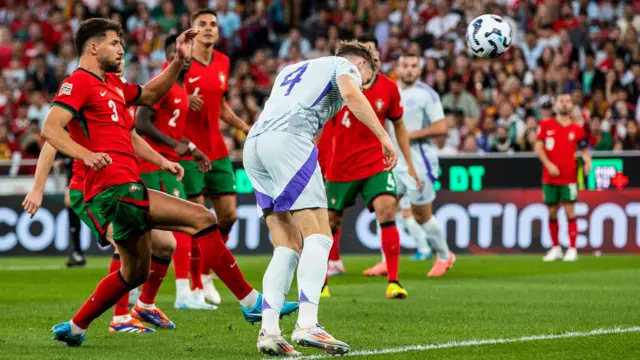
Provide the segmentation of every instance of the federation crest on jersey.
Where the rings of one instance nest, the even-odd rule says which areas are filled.
[[[573,132],[570,132],[569,135],[569,140],[572,141],[574,140],[575,136]]]
[[[136,184],[132,184],[129,188],[129,193],[132,193],[140,190],[140,186]]]
[[[61,85],[58,95],[71,95],[72,87],[73,89],[73,84],[66,82]]]
[[[378,113],[382,112],[382,108],[383,108],[385,104],[383,100],[381,99],[377,99],[375,103],[376,107]]]
[[[219,73],[219,77],[221,84],[221,89],[223,89],[225,88],[226,80],[226,75],[222,72]]]
[[[118,88],[115,89],[118,94],[124,99],[125,99],[124,93],[122,89]]]

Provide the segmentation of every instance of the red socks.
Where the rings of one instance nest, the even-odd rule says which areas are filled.
[[[399,233],[397,229],[395,221],[392,221],[380,224],[381,228],[381,235],[382,249],[385,256],[387,267],[387,273],[388,282],[398,281],[399,256],[400,252],[400,240]]]
[[[176,240],[176,247],[173,256],[175,279],[189,279],[190,262],[191,236],[187,234],[179,232],[172,232]]]
[[[117,303],[124,296],[133,288],[124,280],[119,270],[109,274],[100,282],[94,292],[75,315],[72,320],[79,328],[87,329],[91,322]]]
[[[570,245],[570,248],[576,248],[577,228],[577,222],[575,218],[573,219],[568,220],[568,229]]]
[[[149,278],[142,286],[141,293],[139,299],[143,304],[154,304],[159,289],[167,273],[171,260],[169,259],[163,259],[152,255],[151,268]]]
[[[198,289],[203,289],[203,286],[201,278],[201,271],[202,269],[200,255],[201,251],[196,238],[191,236],[191,250],[190,265],[191,283],[191,287],[192,291]]]
[[[202,273],[208,274],[212,269],[220,279],[234,294],[239,301],[247,296],[253,289],[245,280],[243,275],[232,254],[226,247],[222,239],[219,231],[217,225],[212,225],[193,236],[198,242],[202,256]]]
[[[338,226],[334,232],[332,228],[333,238],[333,244],[330,251],[329,258],[330,261],[338,261],[341,259],[340,254],[340,244],[341,230],[341,226]]]
[[[129,291],[125,295],[120,298],[114,307],[114,316],[120,316],[129,314]],[[120,258],[119,254],[114,254],[111,261],[109,270],[109,274],[119,271],[121,264]]]
[[[556,219],[549,219],[549,224],[548,222],[550,236],[551,236],[552,243],[554,247],[559,246],[559,239],[558,241],[559,233],[558,221],[556,217]]]

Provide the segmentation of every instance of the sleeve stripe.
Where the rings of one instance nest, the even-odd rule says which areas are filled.
[[[78,117],[78,111],[72,107],[72,106],[58,100],[51,103],[51,107],[54,106],[58,106],[65,109],[71,113],[74,117]]]
[[[141,96],[142,94],[142,87],[139,85],[137,85],[138,91],[136,97],[131,101],[136,102],[137,102]]]

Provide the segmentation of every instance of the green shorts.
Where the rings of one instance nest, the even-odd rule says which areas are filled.
[[[91,199],[87,204],[87,210],[89,215],[96,224],[101,226],[108,223],[112,226],[114,241],[124,241],[143,234],[151,229],[149,218],[149,208],[148,193],[146,187],[140,182],[136,183],[127,183],[113,186],[104,190]]]
[[[151,172],[141,173],[140,177],[148,189],[164,192],[165,193],[182,199],[186,199],[186,195],[184,189],[183,184],[177,180],[177,176],[161,170]]]
[[[83,191],[70,189],[69,192],[71,209],[80,219],[84,223],[88,226],[92,234],[98,241],[101,246],[105,246],[109,244],[106,240],[106,230],[108,226],[108,222],[101,222],[103,223],[94,222],[87,209],[84,199],[84,195]]]
[[[548,205],[555,205],[560,202],[564,202],[568,203],[577,201],[577,192],[578,194],[576,183],[572,184],[564,185],[559,185],[543,184],[542,186],[544,203]]]
[[[208,196],[213,196],[229,194],[236,194],[235,175],[230,158],[226,157],[211,162],[212,170],[208,172],[204,173],[198,169],[196,161],[188,160],[183,160],[179,162],[184,169],[184,177],[182,181],[187,198],[199,197],[200,193]]]
[[[368,178],[360,180],[348,182],[335,182],[327,181],[325,184],[327,193],[328,205],[329,210],[341,212],[347,207],[354,205],[358,194],[362,195],[369,209],[372,211],[372,203],[375,198],[384,194],[388,194],[395,197],[397,193],[395,179],[392,173],[388,171],[383,171]]]

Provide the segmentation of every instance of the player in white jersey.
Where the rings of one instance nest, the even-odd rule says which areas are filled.
[[[413,230],[412,235],[418,242],[418,248],[425,247],[420,242],[429,240],[432,249],[437,255],[434,265],[427,275],[431,277],[438,277],[445,274],[455,261],[455,256],[449,249],[441,227],[433,213],[432,203],[435,199],[435,193],[434,184],[438,176],[439,165],[437,156],[433,146],[430,142],[430,138],[435,136],[446,135],[448,130],[444,117],[444,111],[438,95],[432,88],[418,80],[421,72],[419,56],[410,54],[401,56],[398,63],[399,86],[402,105],[404,109],[404,120],[409,136],[411,144],[411,154],[414,166],[423,183],[422,191],[418,190],[414,180],[407,172],[406,160],[399,154],[398,166],[394,170],[394,174],[397,184],[398,194],[405,194],[411,202],[411,209],[416,221],[425,233]]]
[[[318,304],[327,269],[328,256],[333,241],[328,218],[326,193],[317,159],[318,152],[312,140],[323,126],[344,104],[348,105],[354,115],[376,134],[382,145],[387,164],[392,169],[396,164],[397,154],[389,136],[379,122],[373,109],[361,91],[362,84],[370,81],[379,68],[379,62],[370,49],[355,41],[341,42],[334,56],[305,61],[285,67],[277,76],[270,96],[261,115],[249,133],[244,148],[243,163],[254,189],[259,207],[263,212],[275,248],[272,259],[263,277],[263,319],[257,346],[260,352],[272,355],[299,355],[282,337],[279,325],[279,311],[290,288],[295,270],[299,262],[297,277],[300,303],[299,317],[291,338],[296,344],[319,348],[331,354],[344,354],[351,349],[346,343],[336,340],[318,324]]]

